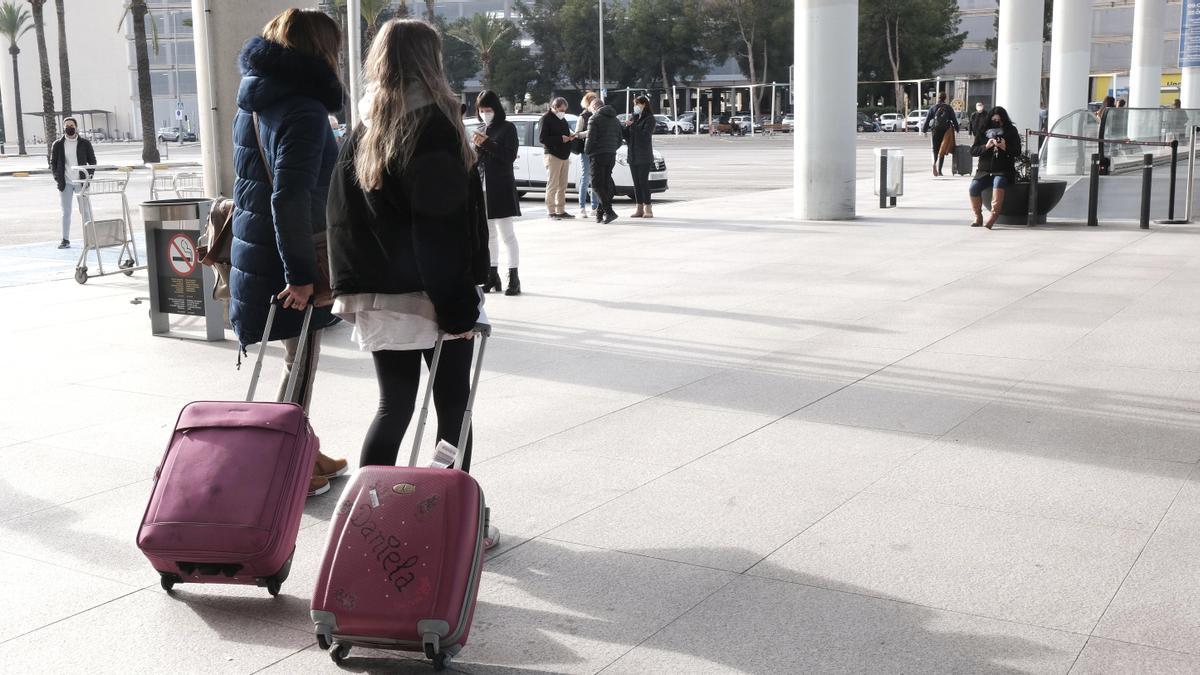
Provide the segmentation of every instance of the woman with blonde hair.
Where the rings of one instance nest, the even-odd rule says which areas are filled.
[[[439,331],[452,338],[444,343],[433,394],[438,438],[457,444],[468,397],[473,331],[482,318],[482,295],[478,288],[488,273],[487,235],[479,180],[472,170],[475,160],[462,123],[460,105],[443,74],[441,38],[424,21],[392,20],[383,26],[371,46],[365,65],[366,95],[359,107],[363,120],[344,141],[335,169],[328,202],[328,237],[335,314],[354,325],[352,337],[362,351],[371,351],[380,392],[379,405],[363,443],[360,465],[393,465],[415,408],[422,359],[429,365]],[[458,457],[457,468],[469,470],[470,440]]]
[[[304,309],[322,299],[313,297],[319,274],[317,240],[325,233],[326,196],[338,148],[327,117],[343,108],[343,89],[337,67],[341,35],[337,24],[321,11],[292,9],[275,16],[258,36],[247,42],[239,58],[243,76],[237,97],[238,107],[233,130],[235,173],[233,235],[229,319],[243,349],[262,340],[283,340],[285,348],[285,379],[294,367],[300,369],[292,401],[308,409],[320,350],[322,329],[336,322],[328,306],[315,306],[306,354],[297,355]],[[329,491],[329,479],[347,472],[347,461],[319,454],[309,489],[310,497]],[[277,296],[288,310],[277,315],[270,335],[263,335],[271,296]],[[287,389],[281,385],[278,400],[283,400]]]
[[[589,91],[584,94],[580,103],[582,111],[577,120],[575,133],[580,151],[580,177],[577,185],[578,190],[580,210],[578,215],[582,218],[590,218],[587,206],[590,198],[593,210],[598,209],[600,200],[591,192],[590,169],[590,160],[588,154],[582,151],[587,135],[588,124],[592,115],[591,104],[599,97],[595,92]]]

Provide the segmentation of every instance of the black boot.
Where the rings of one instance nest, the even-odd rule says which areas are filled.
[[[515,296],[521,294],[521,287],[517,268],[509,268],[508,287],[504,292],[506,296]]]
[[[483,292],[488,293],[494,291],[498,292],[502,290],[500,277],[496,266],[491,266],[488,275],[487,283],[483,287]]]

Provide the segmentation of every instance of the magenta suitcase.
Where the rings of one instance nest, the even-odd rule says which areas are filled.
[[[333,519],[312,602],[312,615],[319,644],[340,664],[354,646],[423,652],[440,671],[468,640],[481,576],[488,512],[480,486],[468,473],[456,469],[370,466],[358,469],[344,490]],[[464,448],[470,426],[471,410],[479,380],[488,327],[479,327],[480,343],[459,448]],[[415,465],[428,408],[429,392],[427,388],[410,463]],[[442,343],[439,339],[428,382],[433,383]]]
[[[273,596],[287,577],[319,443],[301,406],[293,403],[252,402],[265,348],[266,340],[262,341],[246,402],[191,402],[182,409],[162,461],[155,474],[155,484],[137,536],[137,544],[160,575],[161,586],[169,592],[178,583],[224,583],[264,585]],[[268,336],[277,305],[272,304],[264,334]],[[305,318],[302,335],[307,337],[311,308]],[[302,337],[297,351],[302,354],[308,340]],[[289,382],[289,398],[296,381]]]

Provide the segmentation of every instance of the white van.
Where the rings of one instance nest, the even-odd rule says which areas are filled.
[[[514,165],[514,174],[518,194],[522,196],[527,192],[544,190],[548,181],[543,158],[544,150],[538,141],[541,114],[512,114],[505,118],[516,126],[520,144],[517,159]],[[631,172],[626,162],[627,147],[622,144],[617,153],[613,174],[616,196],[634,197],[634,190]],[[651,193],[662,193],[668,189],[666,164],[660,152],[654,150],[655,164],[649,176]],[[575,192],[580,174],[579,155],[572,154],[570,163],[568,192]],[[482,130],[482,126],[476,118],[468,117],[463,119],[467,131]],[[577,117],[568,113],[566,120],[570,128],[575,129]]]

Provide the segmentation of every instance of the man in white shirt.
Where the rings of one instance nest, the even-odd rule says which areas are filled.
[[[51,169],[61,196],[62,216],[62,239],[58,249],[70,248],[70,238],[71,217],[75,191],[70,179],[86,177],[81,171],[79,176],[67,176],[68,169],[75,166],[96,165],[96,157],[91,142],[78,135],[76,118],[66,117],[63,123],[64,135],[53,144],[51,151]]]

